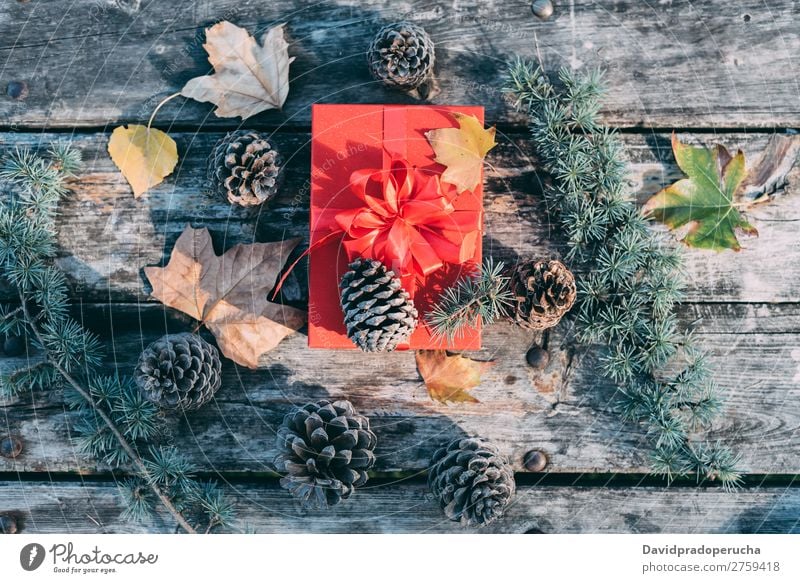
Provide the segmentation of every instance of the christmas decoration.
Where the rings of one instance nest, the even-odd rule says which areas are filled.
[[[689,225],[688,234],[681,240],[689,246],[718,250],[727,249],[740,250],[740,245],[736,235],[736,230],[751,235],[758,235],[757,231],[740,213],[734,205],[734,197],[746,174],[744,154],[740,151],[733,157],[723,146],[718,145],[712,150],[702,147],[683,145],[673,133],[672,147],[678,165],[689,177],[678,181],[655,195],[644,205],[643,212],[673,229]]]
[[[326,508],[350,497],[356,488],[363,486],[368,480],[367,472],[375,463],[374,451],[377,441],[367,418],[357,413],[350,401],[342,400],[333,402],[322,400],[315,403],[310,403],[286,415],[277,433],[277,446],[280,453],[274,462],[279,472],[286,472],[280,483],[307,507],[316,508]]]
[[[584,273],[577,285],[578,299],[574,312],[577,338],[585,343],[605,345],[601,371],[621,385],[623,418],[645,424],[653,449],[653,469],[669,479],[693,473],[700,479],[719,479],[726,488],[734,487],[741,479],[735,467],[739,457],[723,445],[704,443],[690,437],[698,429],[707,428],[721,406],[703,356],[689,337],[679,335],[673,310],[681,292],[680,256],[653,231],[625,192],[624,162],[618,137],[599,123],[600,74],[579,75],[565,69],[558,75],[562,89],[556,89],[535,65],[519,60],[510,66],[507,91],[518,108],[530,116],[533,143],[544,170],[555,177],[552,185],[545,188],[544,197],[556,223],[562,228],[567,245],[566,260]],[[676,377],[668,375],[667,365],[680,367]]]
[[[432,494],[438,501],[446,516],[451,520],[459,522],[465,526],[485,526],[500,518],[515,492],[514,472],[507,458],[501,454],[496,446],[480,438],[464,438],[455,440],[437,451],[432,458],[428,472],[428,483]]]
[[[404,21],[385,26],[379,30],[369,47],[367,57],[369,68],[374,78],[389,86],[410,90],[418,88],[432,76],[435,62],[434,43],[423,28],[410,22]]]
[[[159,184],[172,173],[178,161],[177,145],[172,138],[160,130],[146,126],[133,124],[115,128],[109,140],[108,151],[114,164],[118,167],[132,188],[135,197],[138,198],[151,188]]]
[[[273,288],[284,263],[300,240],[292,239],[270,243],[238,244],[218,257],[214,251],[210,235],[206,228],[195,229],[188,225],[175,244],[168,264],[164,267],[145,267],[145,275],[153,288],[152,296],[166,305],[183,312],[204,324],[213,334],[223,355],[244,367],[257,368],[261,356],[275,347],[281,340],[301,327],[305,322],[305,312],[289,306],[268,302],[268,292]]]
[[[400,280],[379,261],[367,259],[358,259],[349,265],[350,269],[343,277],[340,284],[341,294],[341,303],[348,337],[364,352],[386,352],[394,350],[398,345],[407,341],[417,324],[418,316],[417,311],[407,291],[402,288]]]
[[[574,276],[564,264],[556,260],[547,261],[531,261],[518,264],[510,277],[510,291],[513,297],[513,308],[512,317],[517,324],[523,327],[536,330],[542,330],[555,326],[572,307],[576,298],[576,286]]]
[[[483,180],[483,162],[486,155],[496,144],[495,139],[496,128],[484,129],[483,123],[471,115],[466,115],[455,112],[454,117],[459,124],[460,128],[441,128],[428,131],[425,135],[436,154],[435,161],[447,167],[441,176],[442,181],[454,185],[458,192],[471,191]]]
[[[36,342],[38,361],[1,376],[0,385],[4,396],[15,396],[30,391],[62,390],[75,422],[70,428],[70,438],[78,452],[92,456],[114,469],[131,472],[132,476],[125,484],[134,483],[148,491],[147,497],[140,496],[126,515],[136,519],[149,516],[155,504],[160,504],[183,530],[194,533],[198,527],[208,529],[231,519],[231,514],[219,515],[222,497],[210,498],[206,487],[194,478],[192,465],[173,447],[156,445],[168,432],[164,420],[155,405],[145,400],[133,384],[115,375],[103,376],[96,371],[102,360],[102,346],[98,338],[70,317],[69,293],[65,276],[52,262],[56,247],[55,219],[59,202],[70,190],[70,181],[80,166],[80,153],[68,147],[54,145],[46,158],[23,149],[13,152],[0,168],[0,177],[11,191],[0,203],[0,247],[7,250],[0,259],[0,266],[20,300],[18,307],[0,307],[0,334],[26,335]],[[204,522],[191,524],[184,513],[190,508],[197,508]],[[126,501],[134,500],[133,496],[123,495]]]
[[[262,204],[274,198],[277,192],[279,175],[282,162],[280,156],[266,136],[255,131],[245,130],[239,130],[229,133],[216,144],[209,159],[208,172],[212,189],[228,199],[233,204],[243,206],[253,206]]]
[[[212,398],[221,385],[221,362],[217,349],[198,335],[190,333],[166,335],[147,346],[140,356],[135,373],[135,380],[144,397],[164,409],[186,411],[198,409]]]
[[[312,134],[311,243],[307,253],[309,259],[309,347],[352,348],[343,322],[338,285],[349,264],[359,258],[379,261],[394,273],[410,296],[419,314],[425,317],[444,292],[481,261],[482,189],[480,182],[472,192],[457,193],[456,188],[443,182],[430,144],[417,136],[433,128],[457,128],[456,112],[482,120],[482,108],[465,107],[342,105],[320,105],[313,108]],[[444,345],[431,328],[424,325],[417,327],[400,349],[435,349],[469,350],[480,348],[480,329],[468,329]],[[330,164],[332,158],[343,163]]]
[[[454,402],[467,402],[476,403],[480,401],[476,398],[466,391],[480,385],[482,373],[490,368],[493,363],[476,361],[458,354],[449,354],[443,350],[417,350],[415,357],[418,371],[424,382],[431,398],[441,403]]]
[[[272,27],[263,35],[260,45],[246,30],[226,21],[222,21],[206,29],[206,42],[203,46],[214,69],[214,74],[197,77],[188,81],[181,91],[180,95],[203,102],[210,102],[216,105],[215,114],[221,118],[239,117],[246,119],[260,112],[271,109],[281,109],[287,98],[289,90],[289,67],[295,57],[288,57],[288,44],[285,39],[283,24]]]

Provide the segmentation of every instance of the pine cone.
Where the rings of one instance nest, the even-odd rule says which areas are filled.
[[[383,27],[374,38],[367,53],[368,64],[373,77],[387,85],[409,90],[419,87],[432,75],[435,57],[434,52],[434,43],[423,28],[407,21],[403,21]]]
[[[349,401],[343,400],[332,402],[322,400],[316,403],[310,403],[286,415],[277,433],[277,446],[280,453],[274,462],[279,471],[287,473],[279,482],[307,507],[323,508],[337,504],[343,499],[347,499],[357,487],[364,485],[368,481],[367,471],[374,465],[375,459],[373,452],[377,442],[375,434],[370,430],[369,421],[366,417],[359,415]]]
[[[518,264],[510,278],[510,290],[514,298],[514,307],[511,315],[517,324],[525,328],[541,330],[555,326],[574,304],[577,294],[574,276],[564,264],[557,260],[534,261]]]
[[[226,197],[230,203],[246,207],[263,204],[274,198],[277,192],[281,161],[280,155],[267,138],[259,132],[247,130],[239,130],[229,133],[216,144],[208,162],[208,174],[213,190]]]
[[[417,325],[418,313],[407,291],[402,288],[400,280],[379,261],[360,258],[350,264],[350,271],[344,274],[340,284],[342,308],[348,337],[364,352],[386,352],[394,350],[399,344],[407,340]]]
[[[190,333],[166,335],[150,344],[141,354],[135,371],[135,380],[144,397],[164,409],[186,411],[197,409],[211,399],[221,385],[221,360],[217,349],[198,335]]]
[[[515,484],[513,470],[507,458],[501,454],[497,447],[480,438],[465,438],[455,440],[434,454],[428,472],[428,482],[431,492],[438,500],[445,514],[450,520],[459,521],[465,526],[484,526],[501,517],[505,508],[515,493]]]

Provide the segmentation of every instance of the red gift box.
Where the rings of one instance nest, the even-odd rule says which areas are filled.
[[[483,124],[483,107],[471,106],[324,105],[313,105],[312,124],[310,245],[313,251],[309,256],[309,346],[315,348],[350,349],[356,348],[346,334],[339,296],[339,282],[353,256],[353,248],[331,233],[331,228],[342,209],[356,209],[365,204],[354,190],[354,172],[372,169],[386,169],[397,159],[403,159],[426,175],[441,174],[446,167],[434,162],[435,155],[425,135],[428,130],[459,126],[452,114],[456,112],[474,116]],[[417,283],[412,294],[421,320],[408,343],[397,349],[432,349],[476,350],[481,348],[480,328],[466,329],[460,337],[450,342],[433,338],[424,318],[445,289],[453,284],[463,274],[481,263],[482,189],[480,184],[474,191],[452,194],[452,206],[459,216],[473,220],[478,228],[470,235],[474,240],[465,261],[444,263]]]

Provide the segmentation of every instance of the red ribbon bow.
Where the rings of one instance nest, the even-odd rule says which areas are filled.
[[[354,171],[350,178],[350,189],[363,204],[349,208],[325,208],[313,228],[317,232],[328,233],[313,244],[302,256],[306,255],[339,236],[350,261],[360,257],[378,260],[398,274],[405,289],[413,296],[417,284],[447,263],[460,264],[472,258],[479,240],[481,219],[479,212],[455,210],[451,198],[444,194],[438,174],[426,173],[412,166],[405,159],[392,157],[388,169],[367,169]]]

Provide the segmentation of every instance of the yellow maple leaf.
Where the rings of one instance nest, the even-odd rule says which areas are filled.
[[[482,373],[494,364],[490,362],[482,362],[473,360],[458,354],[449,356],[445,350],[418,350],[415,355],[418,370],[427,388],[431,398],[442,403],[453,402],[469,402],[476,403],[480,401],[466,391],[480,385]]]
[[[426,136],[436,155],[435,161],[447,167],[442,176],[443,181],[453,185],[461,192],[474,190],[482,180],[483,161],[488,151],[496,145],[495,139],[496,127],[485,129],[475,116],[458,113],[453,113],[459,124],[459,128],[441,128],[426,132]]]
[[[140,125],[132,124],[126,127],[120,126],[114,129],[108,144],[108,151],[112,160],[132,187],[136,199],[152,187],[162,182],[165,177],[172,173],[178,161],[177,146],[173,139],[160,130]]]

